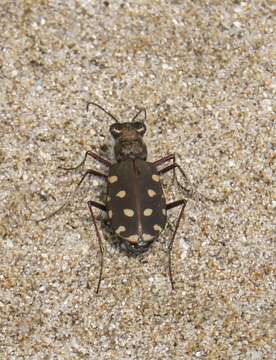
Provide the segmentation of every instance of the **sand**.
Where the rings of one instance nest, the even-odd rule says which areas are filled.
[[[272,1],[76,1],[1,1],[0,72],[1,79],[0,106],[0,182],[0,359],[7,359],[232,359],[273,359],[273,318],[275,291],[275,250],[273,234],[273,216],[275,209],[273,122],[275,118],[275,6]],[[169,215],[170,224],[148,252],[138,257],[128,256],[115,245],[102,212],[96,214],[105,249],[103,279],[99,294],[95,294],[99,270],[99,248],[87,205],[88,199],[104,202],[105,182],[95,177],[86,179],[81,189],[71,198],[70,205],[63,211],[44,222],[36,222],[62,205],[81,177],[81,170],[66,172],[57,167],[75,166],[82,160],[86,150],[91,150],[114,162],[109,127],[113,120],[99,110],[85,107],[88,101],[95,101],[123,121],[129,121],[142,106],[147,110],[147,133],[145,137],[151,162],[173,152],[197,192],[221,202],[189,200],[175,242],[172,256],[175,290],[170,289],[167,248],[179,209],[172,210]],[[164,187],[168,201],[186,196],[167,174],[164,178]],[[92,168],[107,173],[104,166],[89,158],[84,169]]]

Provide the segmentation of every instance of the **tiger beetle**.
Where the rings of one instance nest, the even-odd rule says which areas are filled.
[[[91,151],[87,151],[81,163],[75,167],[61,169],[66,170],[75,170],[83,166],[89,156],[104,165],[109,170],[107,175],[93,169],[86,170],[76,187],[75,192],[87,176],[92,175],[102,178],[107,182],[106,204],[102,204],[92,200],[87,202],[98,241],[100,253],[100,268],[96,292],[99,293],[103,270],[103,252],[102,239],[95,219],[94,208],[104,211],[107,215],[113,231],[127,252],[136,255],[146,252],[164,229],[167,221],[167,211],[177,207],[181,207],[168,247],[168,258],[169,276],[172,289],[174,289],[174,283],[172,273],[171,252],[176,235],[187,201],[183,199],[168,203],[166,202],[161,182],[161,175],[171,171],[179,170],[188,183],[188,179],[180,166],[175,162],[175,154],[170,154],[154,162],[147,161],[147,148],[143,138],[146,131],[146,109],[141,109],[130,122],[120,123],[112,114],[96,103],[90,101],[87,105],[87,112],[91,105],[96,106],[112,118],[114,122],[110,127],[110,132],[115,141],[114,152],[117,163],[113,163]],[[39,220],[45,220],[56,214],[66,206],[67,202],[49,216]],[[136,120],[142,115],[142,120]],[[173,162],[167,166],[163,164]]]

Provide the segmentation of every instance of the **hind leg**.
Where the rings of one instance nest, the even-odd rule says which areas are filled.
[[[169,276],[171,284],[172,290],[174,290],[174,284],[172,272],[172,267],[171,254],[173,246],[174,241],[176,236],[177,230],[178,230],[181,219],[183,216],[185,207],[187,203],[187,201],[183,199],[181,200],[175,201],[166,205],[166,209],[169,210],[173,208],[181,206],[181,208],[173,233],[172,237],[169,243],[168,249],[169,253]]]
[[[103,268],[103,250],[102,239],[99,231],[98,228],[93,210],[93,206],[94,207],[101,210],[106,212],[106,208],[105,205],[99,203],[94,201],[88,201],[88,204],[87,202],[90,211],[91,217],[93,223],[97,238],[100,252],[100,268],[97,286],[96,289],[96,293],[100,292],[99,291],[102,278]]]

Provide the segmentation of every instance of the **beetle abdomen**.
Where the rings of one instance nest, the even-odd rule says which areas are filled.
[[[162,187],[156,167],[150,163],[139,159],[134,160],[130,159],[115,164],[110,168],[110,172],[108,177],[107,198],[107,203],[108,215],[115,234],[129,243],[138,246],[144,247],[155,239],[165,227],[166,219],[166,205]]]

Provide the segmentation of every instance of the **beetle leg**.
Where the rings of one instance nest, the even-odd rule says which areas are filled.
[[[226,197],[220,198],[211,198],[200,193],[194,190],[194,189],[189,179],[179,164],[175,163],[174,163],[160,170],[159,171],[160,174],[163,174],[173,169],[178,169],[181,173],[183,177],[186,181],[190,189],[185,188],[178,180],[177,178],[176,178],[178,186],[183,190],[184,190],[186,196],[194,200],[198,200],[203,202],[204,204],[204,201],[209,201],[215,203],[221,203],[225,201]]]
[[[169,210],[176,207],[181,206],[182,206],[176,223],[172,237],[169,243],[168,249],[169,253],[169,276],[171,284],[172,290],[174,290],[174,285],[172,271],[172,267],[171,254],[175,237],[180,223],[182,217],[184,212],[185,207],[187,203],[187,201],[183,199],[181,200],[175,201],[166,205],[166,209]]]
[[[158,166],[164,164],[164,163],[169,161],[172,160],[173,160],[174,163],[175,161],[175,154],[169,154],[164,157],[160,159],[153,162],[153,165]]]
[[[152,165],[159,166],[171,160],[173,160],[173,164],[175,164],[175,154],[168,154],[168,155],[152,163],[154,164]],[[174,183],[176,176],[175,168],[173,168],[173,177],[172,184]]]
[[[98,242],[100,251],[100,269],[97,287],[96,289],[96,293],[100,292],[99,291],[100,285],[102,279],[103,267],[103,248],[102,241],[99,230],[98,229],[94,213],[92,208],[95,207],[101,210],[106,211],[106,209],[105,205],[98,203],[94,201],[88,201],[88,205],[90,212],[93,224],[95,229]],[[88,286],[89,288],[89,284],[88,282]]]
[[[51,213],[47,216],[43,218],[36,220],[38,222],[44,221],[52,217],[64,209],[69,203],[71,199],[76,193],[79,188],[87,176],[88,175],[93,175],[101,177],[107,178],[107,176],[95,170],[91,169],[87,170],[71,194],[70,193],[63,205],[53,212]]]
[[[141,108],[138,112],[133,118],[131,121],[132,122],[133,122],[138,118],[141,113],[143,113],[144,120],[143,118],[142,122],[145,122],[146,120],[147,115],[146,114],[146,110],[145,108]]]
[[[81,167],[83,166],[86,161],[88,156],[90,156],[101,163],[108,167],[109,167],[112,165],[111,162],[110,162],[102,157],[91,151],[86,151],[85,155],[82,161],[77,166],[68,168],[60,167],[57,168],[67,171],[76,170]]]
[[[181,169],[180,165],[174,162],[174,163],[160,170],[159,171],[160,174],[163,174],[171,170],[173,170],[174,171],[174,175],[175,177],[175,170],[178,169],[188,185],[188,186],[190,189],[185,188],[178,180],[176,176],[177,185],[180,186],[181,189],[184,190],[186,196],[190,198],[192,198],[194,193],[192,185],[189,179],[182,168]]]

